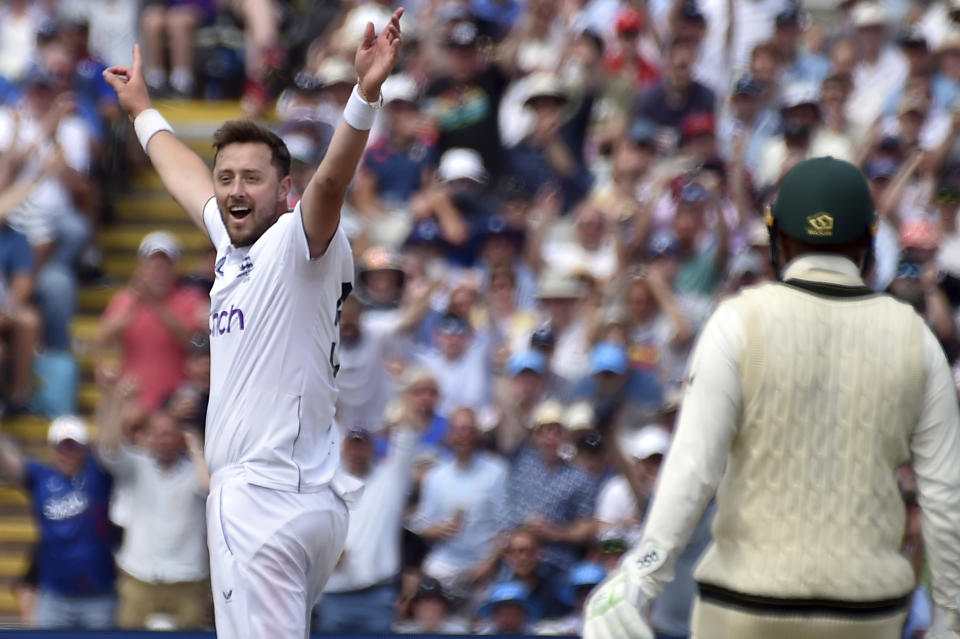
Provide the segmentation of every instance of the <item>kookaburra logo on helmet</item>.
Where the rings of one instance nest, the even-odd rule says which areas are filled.
[[[806,230],[807,235],[821,237],[829,237],[833,235],[834,227],[834,217],[824,211],[806,218],[807,225]]]

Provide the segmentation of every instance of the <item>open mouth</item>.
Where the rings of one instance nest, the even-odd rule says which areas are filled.
[[[252,211],[251,207],[243,206],[230,206],[229,213],[232,218],[237,221],[245,219]]]

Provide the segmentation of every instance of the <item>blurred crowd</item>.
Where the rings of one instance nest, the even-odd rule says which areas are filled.
[[[408,0],[402,22],[404,45],[398,70],[383,87],[383,107],[342,215],[358,265],[358,288],[342,307],[338,410],[344,468],[367,482],[365,496],[352,516],[346,547],[315,615],[318,631],[577,634],[583,598],[639,536],[682,393],[687,359],[698,332],[719,299],[772,276],[764,211],[785,172],[803,158],[829,155],[859,164],[870,182],[878,218],[870,286],[905,300],[927,319],[958,375],[960,150],[960,2],[953,0],[859,0],[803,5],[790,0]],[[0,23],[0,318],[8,411],[37,411],[32,371],[65,376],[54,355],[69,357],[69,331],[77,280],[97,257],[90,230],[109,223],[109,200],[138,156],[99,73],[105,64],[125,62],[138,33],[154,95],[241,99],[248,115],[270,115],[293,156],[291,208],[321,159],[356,79],[352,57],[366,21],[385,25],[394,2],[147,1],[33,2],[7,0]],[[180,626],[205,623],[209,610],[195,606],[206,575],[201,526],[205,480],[200,452],[209,374],[209,335],[230,330],[234,317],[210,317],[205,295],[215,275],[212,251],[202,272],[185,278],[177,237],[161,232],[143,237],[135,278],[109,302],[95,341],[96,375],[104,391],[95,444],[77,422],[50,430],[54,467],[31,464],[6,441],[0,470],[32,491],[42,534],[26,612],[35,623],[88,623],[72,606],[83,596],[119,608],[118,623],[135,628],[162,614]],[[653,623],[660,637],[687,637],[693,566],[709,539],[709,511],[677,567],[678,578],[654,606]],[[930,623],[914,487],[907,468],[900,481],[910,517],[903,547],[917,568],[918,585],[906,638]],[[61,532],[82,503],[98,513],[87,529]],[[43,396],[47,404],[70,406],[70,399]]]

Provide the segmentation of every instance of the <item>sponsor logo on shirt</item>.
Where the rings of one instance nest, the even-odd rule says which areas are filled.
[[[231,305],[230,309],[211,313],[209,325],[209,333],[212,338],[232,331],[243,331],[245,328],[245,320],[243,311],[241,309]]]
[[[81,514],[86,511],[88,504],[88,497],[83,493],[73,491],[61,497],[48,499],[43,506],[43,514],[46,519],[54,521],[58,521],[71,518]]]
[[[248,256],[242,260],[239,270],[238,277],[244,277],[248,276],[253,269],[254,265],[251,258]]]

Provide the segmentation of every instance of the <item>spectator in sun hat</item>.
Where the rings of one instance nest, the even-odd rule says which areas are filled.
[[[548,270],[541,274],[537,284],[537,299],[543,310],[544,320],[549,323],[554,339],[554,346],[550,361],[551,371],[561,378],[571,380],[579,376],[587,365],[585,354],[587,350],[587,327],[585,319],[581,311],[585,291],[582,284],[568,275]]]
[[[238,321],[223,314],[212,320],[206,316],[209,304],[205,297],[194,288],[183,284],[178,280],[178,264],[182,250],[178,238],[167,231],[156,231],[144,236],[138,251],[138,264],[129,285],[115,294],[101,317],[96,338],[96,372],[99,383],[109,386],[121,377],[131,377],[136,383],[139,403],[146,410],[156,409],[172,391],[187,378],[185,368],[189,343],[196,332],[225,333]],[[120,349],[119,367],[112,363],[108,351],[112,346]]]
[[[51,461],[49,465],[28,460],[17,446],[5,437],[0,437],[0,474],[4,480],[22,486],[30,496],[33,516],[38,530],[37,567],[38,571],[37,592],[33,615],[33,625],[43,628],[69,628],[107,629],[113,627],[116,603],[113,549],[115,545],[114,529],[108,519],[108,508],[113,480],[94,455],[90,454],[91,439],[88,428],[80,417],[70,415],[58,417],[50,424],[47,435]]]
[[[583,147],[593,103],[592,93],[583,94],[571,106],[571,92],[556,73],[536,72],[525,81],[527,89],[523,104],[534,113],[533,128],[519,143],[508,150],[507,157],[511,175],[519,180],[520,186],[531,196],[549,184],[560,190],[562,197],[561,212],[568,211],[585,196],[593,180],[584,163]]]
[[[565,415],[564,406],[555,400],[546,400],[535,409],[530,423],[531,433],[530,441],[519,450],[512,460],[507,487],[507,499],[504,524],[508,527],[524,526],[544,544],[546,562],[563,571],[573,564],[581,546],[591,538],[593,533],[592,515],[596,494],[594,482],[582,471],[572,466],[561,457]],[[552,486],[548,492],[541,489],[546,485]]]

